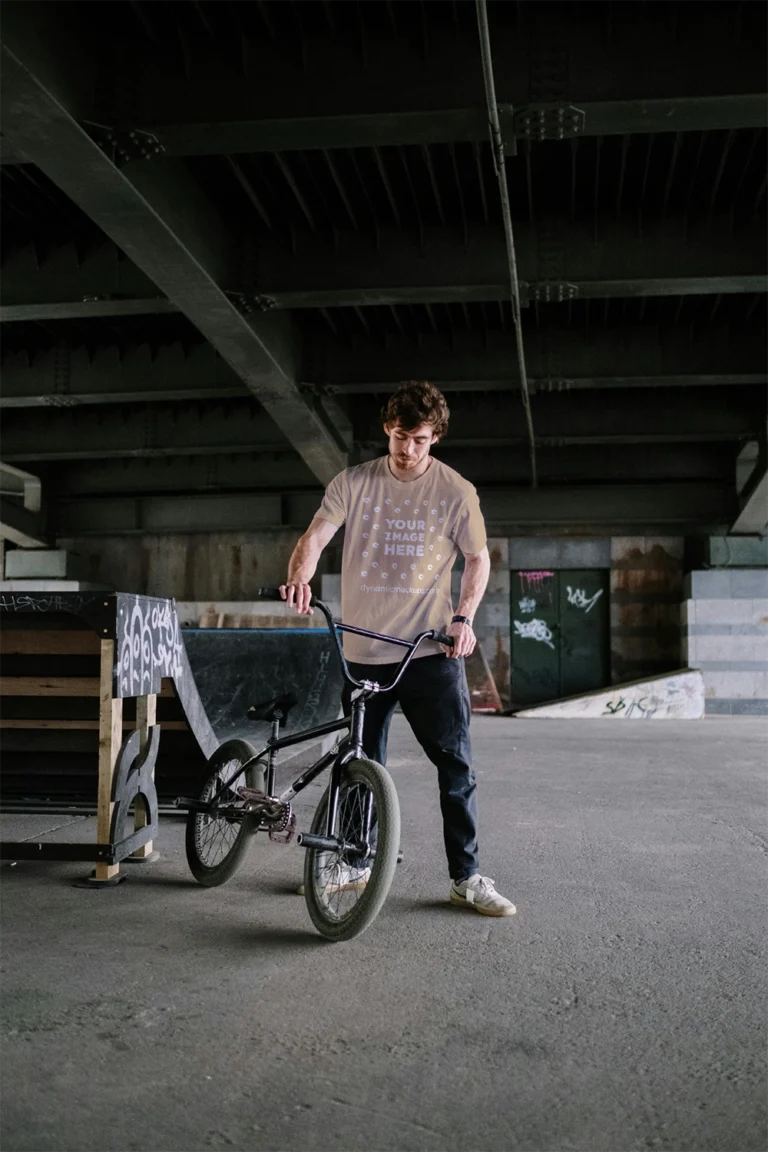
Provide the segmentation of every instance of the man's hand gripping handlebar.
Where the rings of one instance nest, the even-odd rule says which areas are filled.
[[[312,603],[313,599],[310,585],[305,583],[289,583],[281,585],[278,589],[274,589],[277,594],[276,598],[284,600],[291,607],[295,607],[299,614],[313,615]],[[261,589],[260,592],[270,592],[272,589]]]

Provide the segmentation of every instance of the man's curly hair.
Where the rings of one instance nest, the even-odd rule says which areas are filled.
[[[442,437],[447,433],[450,413],[445,397],[435,385],[427,381],[407,381],[391,396],[381,412],[382,421],[386,424],[393,425],[397,424],[406,431],[410,431],[426,423],[432,425],[435,436]]]

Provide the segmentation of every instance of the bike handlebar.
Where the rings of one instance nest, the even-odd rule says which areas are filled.
[[[359,688],[364,686],[350,674],[338,635],[338,631],[346,631],[408,648],[408,652],[401,662],[390,685],[383,686],[380,690],[387,691],[395,687],[401,678],[419,645],[425,640],[429,639],[449,647],[454,647],[454,638],[434,629],[423,632],[412,641],[407,641],[403,639],[358,628],[335,621],[325,603],[312,595],[309,606],[318,608],[325,617],[340,659],[344,679],[354,687]],[[279,587],[260,587],[255,598],[259,600],[285,602],[281,596]]]

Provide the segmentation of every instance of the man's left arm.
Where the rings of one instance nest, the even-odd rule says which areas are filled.
[[[464,554],[465,564],[461,582],[459,602],[456,611],[456,615],[468,617],[469,623],[459,622],[450,624],[446,633],[454,638],[454,647],[445,650],[450,657],[469,656],[475,648],[476,639],[472,625],[475,613],[480,604],[488,582],[490,571],[490,560],[487,545],[480,552],[473,554]]]

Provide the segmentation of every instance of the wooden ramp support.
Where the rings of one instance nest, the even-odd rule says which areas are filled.
[[[4,594],[0,595],[0,650],[4,658],[4,674],[0,681],[0,695],[20,714],[0,720],[2,729],[98,729],[97,824],[95,845],[28,841],[0,844],[0,857],[7,859],[90,860],[95,864],[93,875],[83,882],[89,886],[110,886],[124,879],[119,866],[122,861],[142,862],[151,859],[158,826],[158,806],[154,775],[161,730],[157,722],[157,695],[176,695],[184,710],[186,722],[169,721],[168,727],[191,729],[206,759],[218,744],[192,679],[173,601],[117,593],[83,594]],[[57,718],[59,712],[94,707],[98,696],[98,719]],[[135,719],[124,719],[124,699],[135,699]],[[83,667],[95,669],[98,660],[98,675],[82,675]],[[53,702],[63,699],[73,702],[65,708]],[[45,668],[55,674],[39,674]]]

